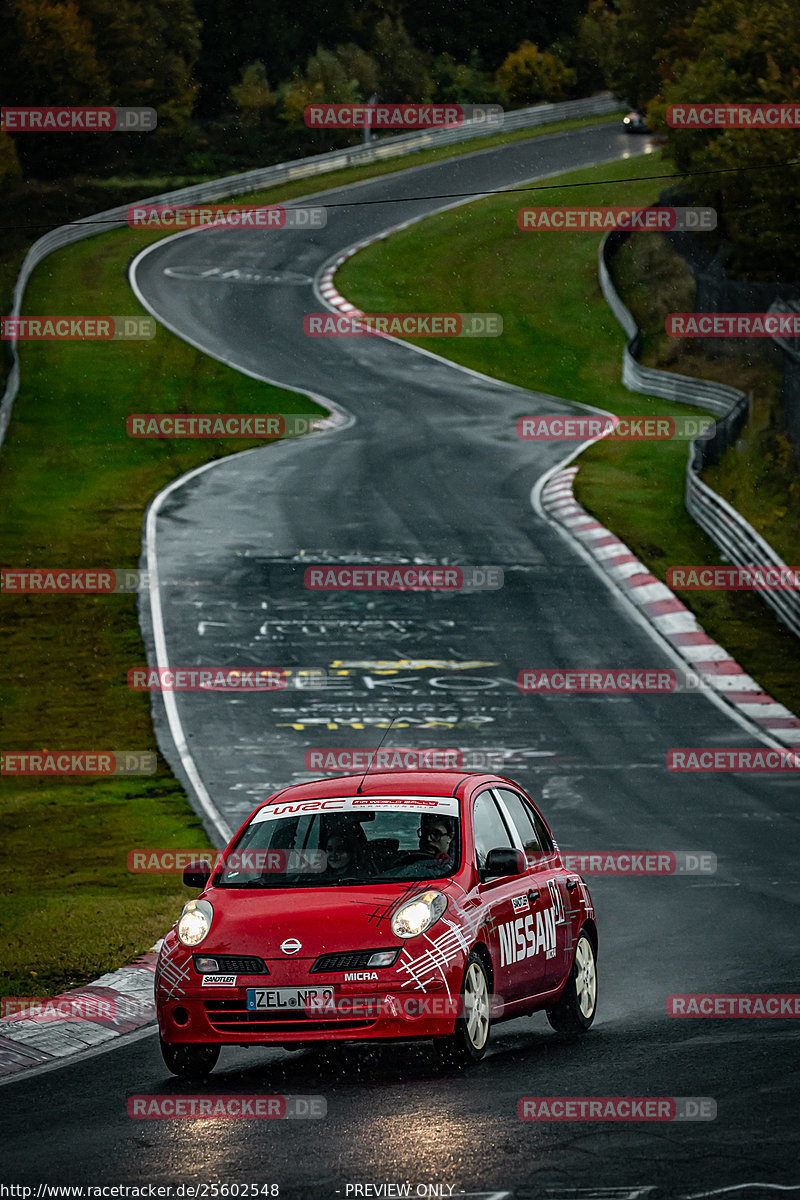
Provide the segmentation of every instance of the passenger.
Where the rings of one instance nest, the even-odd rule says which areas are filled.
[[[334,833],[328,839],[326,847],[327,857],[326,869],[321,875],[339,877],[355,873],[356,847],[354,841],[339,833]]]
[[[335,826],[328,835],[324,849],[327,855],[326,869],[317,877],[322,880],[357,877],[374,874],[375,869],[363,831],[359,825],[357,831],[347,827]]]

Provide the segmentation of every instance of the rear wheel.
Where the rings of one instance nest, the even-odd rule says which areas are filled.
[[[579,1034],[587,1031],[593,1022],[596,1010],[597,984],[596,957],[593,944],[587,932],[583,929],[578,938],[571,972],[560,998],[547,1013],[548,1022],[558,1032]]]
[[[212,1071],[219,1057],[220,1047],[190,1044],[168,1044],[160,1039],[162,1057],[169,1071],[178,1077],[191,1080],[201,1080]]]
[[[461,1010],[456,1020],[454,1032],[448,1036],[434,1039],[434,1047],[440,1059],[446,1064],[461,1067],[477,1062],[484,1056],[490,1033],[490,994],[487,972],[480,955],[473,951],[468,958],[461,990]]]

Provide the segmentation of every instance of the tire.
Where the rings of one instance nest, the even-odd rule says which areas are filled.
[[[161,1051],[164,1062],[171,1073],[181,1078],[189,1080],[201,1080],[212,1071],[219,1057],[220,1047],[215,1046],[188,1044],[167,1044],[160,1038]]]
[[[434,1050],[444,1064],[461,1068],[480,1061],[484,1057],[490,1034],[490,991],[487,971],[481,956],[473,950],[468,957],[461,989],[461,1010],[457,1018],[454,1031],[451,1035],[434,1039]]]
[[[547,1018],[553,1029],[560,1033],[581,1034],[589,1029],[595,1017],[597,998],[597,972],[594,946],[587,932],[583,929],[579,935],[569,977],[560,997],[553,1007],[547,1011]]]

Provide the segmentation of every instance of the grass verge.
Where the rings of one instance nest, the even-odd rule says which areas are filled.
[[[149,498],[173,479],[205,461],[265,443],[261,441],[129,440],[125,432],[125,416],[142,409],[145,396],[157,412],[323,412],[307,398],[251,379],[207,357],[160,327],[153,342],[27,343],[22,346],[22,382],[2,456],[0,503],[4,514],[0,555],[4,566],[137,567],[143,513]],[[200,848],[209,845],[200,823],[162,759],[153,777],[88,779],[0,779],[0,806],[5,832],[0,857],[0,879],[9,898],[0,943],[3,994],[50,994],[118,966],[146,948],[169,926],[188,894],[176,875],[130,875],[126,866],[128,850],[138,847]],[[125,685],[126,670],[145,661],[134,595],[54,596],[3,594],[0,614],[6,664],[0,698],[5,712],[3,746],[14,750],[155,750],[149,695],[130,692]],[[25,310],[29,314],[141,313],[126,281],[127,261],[153,235],[122,230],[66,248],[34,272]]]
[[[363,250],[345,263],[335,278],[340,291],[365,311],[497,312],[503,315],[504,334],[498,339],[423,339],[416,343],[467,366],[523,387],[598,406],[620,415],[699,413],[699,409],[633,394],[621,385],[621,353],[624,336],[601,294],[597,276],[598,235],[577,232],[525,233],[515,226],[520,197],[499,195],[430,218]],[[670,565],[721,562],[719,551],[684,509],[683,496],[688,445],[684,442],[615,442],[604,440],[583,453],[576,495],[586,508],[622,538],[661,581]],[[684,593],[682,597],[702,623],[775,698],[800,712],[800,645],[754,593]],[[548,192],[547,204],[652,204],[662,185],[647,180],[665,169],[659,153],[637,158],[635,173],[629,161],[571,173],[562,180],[588,186]],[[752,382],[767,403],[773,394],[774,380],[753,368]],[[614,184],[615,178],[641,174],[641,182]]]
[[[671,311],[693,311],[695,283],[683,259],[670,248],[663,236],[648,237],[638,234],[628,239],[612,262],[615,282],[643,333],[641,361],[646,365],[721,382],[754,394],[750,418],[735,446],[730,448],[718,464],[705,470],[704,480],[735,507],[764,536],[788,564],[800,563],[800,478],[790,442],[783,427],[781,408],[782,365],[775,349],[757,342],[738,342],[735,356],[707,353],[702,339],[670,339],[664,331],[664,317]],[[721,343],[726,350],[731,346],[730,340]]]

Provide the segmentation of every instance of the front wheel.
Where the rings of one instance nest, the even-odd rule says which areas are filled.
[[[596,956],[593,944],[586,931],[582,930],[578,938],[571,972],[564,989],[556,1004],[546,1012],[551,1027],[559,1032],[577,1034],[585,1032],[593,1022],[596,1010],[597,986]]]
[[[220,1046],[185,1044],[167,1044],[160,1038],[160,1044],[163,1060],[171,1073],[181,1078],[191,1080],[200,1080],[212,1071],[219,1057]]]
[[[468,958],[461,992],[461,1011],[457,1017],[454,1032],[448,1036],[434,1039],[434,1047],[440,1059],[447,1065],[462,1067],[481,1060],[485,1053],[490,1031],[490,996],[487,972],[481,956],[473,951]]]

